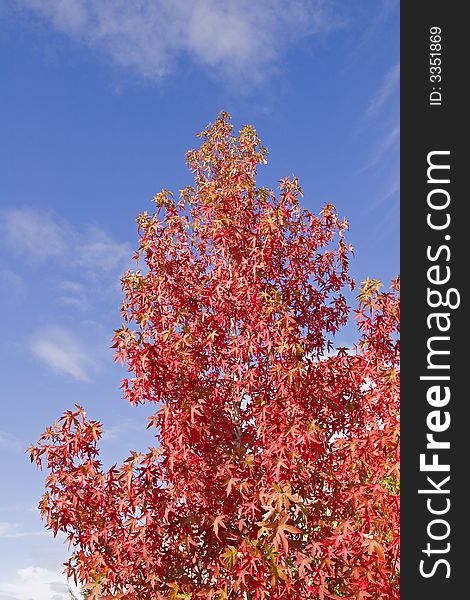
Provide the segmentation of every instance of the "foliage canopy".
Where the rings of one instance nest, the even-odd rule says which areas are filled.
[[[39,506],[50,530],[65,532],[75,549],[65,569],[86,587],[90,598],[225,600],[248,599],[398,598],[398,506],[399,279],[383,294],[376,279],[363,282],[356,312],[360,341],[354,350],[331,353],[331,339],[348,318],[348,308],[342,290],[353,283],[347,271],[350,248],[343,239],[348,223],[339,219],[332,204],[325,205],[317,217],[299,205],[300,188],[296,178],[281,179],[278,197],[269,189],[255,187],[256,168],[267,160],[254,129],[246,126],[234,137],[228,115],[223,113],[201,133],[201,147],[187,154],[188,166],[194,174],[194,185],[184,188],[177,200],[165,189],[154,198],[158,213],[138,216],[140,239],[136,259],[141,269],[126,273],[122,280],[125,299],[121,311],[126,324],[114,334],[115,358],[127,364],[132,377],[123,382],[123,393],[131,404],[154,402],[156,411],[149,421],[159,443],[144,453],[133,452],[121,466],[103,470],[97,446],[102,425],[87,419],[82,408],[67,412],[30,450],[31,460],[47,466],[46,492]]]

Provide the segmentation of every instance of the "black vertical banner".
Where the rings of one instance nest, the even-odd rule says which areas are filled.
[[[463,184],[470,172],[466,162],[470,155],[466,147],[469,139],[469,105],[464,106],[468,75],[468,24],[463,13],[466,3],[429,0],[425,2],[401,2],[401,210],[402,346],[401,428],[402,432],[401,573],[401,596],[404,600],[465,598],[470,597],[467,580],[470,575],[467,556],[470,534],[467,513],[470,507],[469,428],[467,409],[470,399],[466,377],[470,376],[470,328],[466,319],[469,270],[466,266],[469,252],[470,231],[467,216],[470,197]]]

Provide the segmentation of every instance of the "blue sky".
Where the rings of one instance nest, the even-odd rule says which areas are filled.
[[[129,408],[121,398],[119,384],[125,372],[114,363],[109,347],[114,328],[119,327],[120,276],[128,266],[137,241],[135,220],[138,213],[152,208],[150,198],[164,186],[176,192],[191,180],[184,161],[185,152],[199,143],[194,136],[223,109],[231,113],[236,128],[252,123],[269,151],[268,165],[260,170],[258,184],[274,187],[284,175],[298,175],[304,192],[303,205],[315,212],[328,200],[350,221],[349,239],[357,251],[350,270],[358,282],[370,275],[386,282],[399,272],[399,3],[393,0],[291,0],[233,0],[142,0],[133,4],[122,0],[0,0],[0,245],[2,413],[0,424],[0,451],[3,480],[0,509],[0,600],[63,600],[67,597],[61,571],[67,548],[45,532],[35,508],[43,489],[43,476],[30,465],[23,451],[51,422],[76,403],[84,405],[90,417],[104,422],[105,435],[101,445],[105,464],[124,459],[130,449],[143,449],[150,440],[144,422],[152,407]],[[347,329],[337,338],[340,345],[352,343],[352,329]]]

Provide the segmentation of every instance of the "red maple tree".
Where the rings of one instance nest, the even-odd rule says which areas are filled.
[[[398,599],[398,505],[399,280],[393,281],[390,292],[380,293],[380,282],[368,279],[362,286],[356,315],[360,340],[354,350],[330,352],[333,335],[347,322],[349,311],[341,289],[353,283],[347,271],[350,248],[343,239],[347,223],[338,219],[334,206],[327,203],[317,217],[300,207],[298,179],[282,179],[278,197],[269,189],[256,187],[255,173],[267,156],[253,128],[246,126],[234,137],[228,115],[224,113],[201,134],[202,146],[186,155],[196,183],[182,190],[178,201],[165,189],[154,198],[158,214],[143,213],[138,219],[140,241],[136,259],[143,269],[126,273],[122,280],[125,297],[121,312],[127,324],[115,332],[116,359],[126,363],[133,377],[123,382],[124,395],[132,405],[152,401],[157,408],[148,425],[155,428],[156,446],[143,453],[133,452],[121,466],[103,470],[97,448],[101,424],[88,420],[82,408],[67,412],[29,449],[31,460],[47,466],[46,492],[39,505],[52,532],[64,531],[74,549],[65,570],[86,588],[89,598],[255,600],[346,598]]]

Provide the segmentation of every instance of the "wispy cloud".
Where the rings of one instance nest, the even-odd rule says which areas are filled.
[[[20,4],[48,21],[54,29],[107,56],[117,65],[130,69],[144,77],[155,80],[163,77],[178,68],[178,61],[184,59],[229,79],[259,79],[277,63],[292,42],[329,29],[338,25],[326,0],[294,0],[288,3],[278,0],[242,0],[221,2],[217,0],[141,0],[135,3],[124,0],[105,1],[83,0],[17,0]]]
[[[397,204],[399,185],[399,148],[400,134],[399,111],[399,100],[400,64],[395,64],[385,72],[381,82],[371,100],[361,115],[359,128],[361,135],[372,136],[367,153],[363,160],[362,166],[357,170],[356,174],[361,175],[365,172],[374,177],[378,183],[375,199],[365,205],[363,209],[369,211],[373,208],[380,208],[393,197],[393,211],[388,207],[386,212],[382,215],[387,223]]]
[[[127,420],[113,425],[107,425],[103,432],[102,439],[104,441],[111,441],[120,440],[122,436],[131,432],[141,431],[142,427],[142,421],[131,421]]]
[[[399,141],[400,131],[399,123],[392,124],[378,140],[374,146],[374,150],[369,159],[359,170],[358,173],[362,173],[372,168],[382,161],[384,157],[391,149],[396,148]]]
[[[67,249],[67,239],[69,235],[68,226],[65,222],[56,221],[36,210],[29,208],[15,209],[8,211],[3,215],[2,226],[4,241],[15,253],[27,257],[32,261],[39,261],[46,260],[52,257],[59,257],[64,255]]]
[[[0,522],[0,538],[4,537],[6,534],[10,533],[12,529],[15,529],[17,524],[15,524],[7,522]]]
[[[14,539],[30,537],[50,537],[52,533],[45,530],[27,531],[22,531],[20,528],[20,524],[11,522],[7,522],[3,521],[5,522],[0,522],[0,539]]]
[[[58,216],[27,207],[7,210],[0,213],[0,243],[8,249],[15,260],[15,269],[26,274],[17,278],[12,270],[4,273],[11,285],[19,284],[27,278],[31,290],[38,289],[44,293],[44,281],[48,290],[55,290],[42,299],[47,312],[52,299],[63,308],[84,313],[90,310],[101,310],[106,306],[106,315],[117,316],[117,312],[110,311],[108,305],[111,300],[115,307],[120,277],[125,270],[132,266],[130,243],[117,241],[113,236],[97,226],[76,227]],[[37,358],[48,366],[79,381],[89,381],[93,373],[100,368],[105,351],[109,351],[109,337],[101,329],[101,323],[80,320],[80,329],[75,329],[76,319],[72,322],[69,315],[66,327],[59,325],[64,312],[53,316],[54,325],[37,328],[27,342],[27,348]]]
[[[57,287],[59,291],[59,300],[62,304],[74,307],[84,312],[88,307],[89,303],[88,299],[89,291],[84,284],[74,281],[66,281],[60,281]]]
[[[96,367],[96,361],[89,349],[77,339],[77,337],[69,331],[61,327],[55,326],[50,326],[39,330],[34,334],[30,342],[30,347],[33,354],[43,362],[57,371],[64,373],[80,381],[89,381],[90,377],[89,372]]]
[[[396,64],[388,71],[380,88],[372,99],[365,112],[365,118],[369,119],[376,116],[384,106],[392,95],[397,91],[400,80],[400,65]]]
[[[124,264],[130,259],[131,251],[129,244],[116,242],[111,236],[101,229],[97,227],[89,227],[83,235],[78,238],[79,243],[75,248],[77,265],[90,271],[99,272],[114,272],[121,269]]]
[[[12,252],[33,264],[52,260],[69,267],[79,267],[89,273],[113,272],[122,268],[131,255],[130,245],[125,242],[119,242],[115,240],[105,231],[95,226],[89,226],[80,231],[67,221],[55,215],[44,213],[36,209],[27,207],[8,210],[1,215],[0,225],[3,235],[3,242]]]
[[[0,448],[17,452],[24,452],[24,444],[15,436],[9,433],[4,431],[0,431]]]
[[[75,589],[72,583],[67,581],[64,575],[56,573],[48,569],[36,566],[29,566],[18,570],[9,580],[0,583],[0,598],[6,598],[14,600],[54,600],[67,600],[69,597],[69,589]]]

